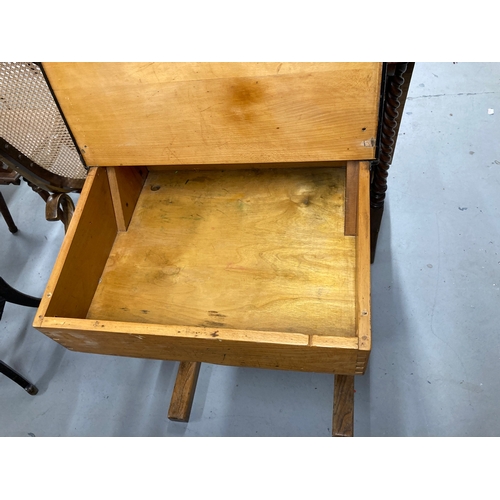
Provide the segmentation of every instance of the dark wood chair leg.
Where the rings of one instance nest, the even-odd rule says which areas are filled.
[[[352,437],[354,424],[354,376],[348,375],[335,375],[334,380],[334,397],[333,410],[332,437]]]
[[[413,70],[414,63],[388,63],[388,74],[384,99],[378,155],[378,159],[372,163],[372,178],[370,198],[371,206],[371,232],[370,236],[371,246],[371,262],[374,262],[376,247],[382,219],[386,193],[388,172],[392,161],[399,129]]]
[[[0,372],[19,385],[31,395],[37,395],[38,391],[37,387],[28,381],[21,375],[10,367],[0,360]]]
[[[0,192],[0,212],[4,218],[8,226],[10,232],[15,234],[18,230],[18,229],[15,224],[5,201],[2,194]]]
[[[182,361],[179,367],[168,413],[168,419],[181,422],[188,422],[190,415],[201,363],[197,362],[188,362]]]

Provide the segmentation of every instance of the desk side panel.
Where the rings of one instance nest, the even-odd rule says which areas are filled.
[[[85,318],[117,233],[117,228],[106,170],[93,168],[88,175],[73,217],[65,237],[38,310],[33,326],[38,329],[45,315],[79,318]]]
[[[371,348],[371,280],[370,257],[370,199],[369,186],[370,174],[368,162],[359,162],[359,185],[358,202],[356,248],[356,326],[357,336],[359,340],[359,349],[356,374],[364,374],[366,369]]]

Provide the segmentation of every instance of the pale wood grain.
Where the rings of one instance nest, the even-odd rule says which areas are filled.
[[[179,366],[168,412],[168,419],[175,421],[188,422],[190,415],[201,363],[197,362],[190,362],[184,361],[179,364]]]
[[[371,349],[371,314],[370,243],[370,204],[369,183],[370,175],[368,162],[361,162],[359,169],[360,182],[359,185],[358,226],[358,234],[356,238],[356,324],[357,336],[359,339],[359,349],[367,353],[360,355],[358,367],[358,373],[364,373],[368,362],[369,353]]]
[[[219,328],[176,326],[66,318],[44,317],[38,329],[57,342],[69,349],[81,352],[165,360],[208,362],[223,365],[314,372],[354,374],[358,349],[346,347],[344,339],[340,340],[337,347],[332,341],[328,347],[310,347],[308,335],[279,332],[263,332],[234,330]]]
[[[275,169],[284,168],[288,169],[293,168],[318,168],[341,167],[346,167],[347,161],[321,161],[319,162],[289,162],[285,163],[281,162],[265,163],[254,163],[220,164],[186,164],[181,166],[179,165],[158,165],[148,166],[148,171],[162,170],[160,171],[196,170],[202,171],[207,170],[233,170],[264,169],[271,168]]]
[[[382,65],[378,63],[43,63],[44,68],[56,96],[87,164],[95,166],[219,164],[334,161],[341,160],[374,159]]]
[[[148,173],[147,167],[122,167],[118,169],[112,167],[107,168],[109,182],[118,231],[126,231],[129,224],[138,199]]]
[[[356,236],[357,232],[357,215],[358,203],[359,181],[359,162],[355,161],[347,161],[346,171],[345,218],[345,235]]]
[[[355,239],[344,235],[344,208],[345,172],[341,168],[215,172],[150,172],[127,232],[118,234],[88,314],[89,319],[233,328],[247,330],[299,332],[308,334],[355,337]]]
[[[348,375],[335,375],[334,382],[334,397],[333,410],[332,437],[352,437],[354,428],[354,376]]]
[[[358,349],[358,341],[357,337],[342,337],[319,335],[311,335],[309,345],[315,347],[332,347],[337,348]]]
[[[45,314],[50,316],[85,317],[115,238],[117,229],[107,176],[105,169],[91,169],[86,180],[77,204],[76,209],[64,239],[36,316],[34,326],[38,325]]]
[[[107,170],[108,179],[113,205],[116,221],[118,231],[126,231],[128,226],[126,225],[123,210],[116,172],[114,167],[109,167],[105,170]],[[121,167],[124,168],[135,168],[133,167]]]

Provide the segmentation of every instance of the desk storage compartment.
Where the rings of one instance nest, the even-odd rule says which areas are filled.
[[[172,170],[132,167],[91,169],[33,325],[69,350],[157,359],[197,361],[231,365],[348,374],[363,374],[370,349],[369,258],[369,172],[367,163],[349,162],[348,167],[214,170]],[[346,201],[346,183],[356,183],[353,196]]]

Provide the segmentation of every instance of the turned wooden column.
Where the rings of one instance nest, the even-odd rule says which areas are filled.
[[[414,65],[414,63],[387,63],[387,77],[383,103],[383,109],[381,118],[378,157],[372,164],[372,177],[370,197],[371,211],[370,217],[371,221],[371,262],[374,262],[377,241],[382,219],[387,188],[388,171],[392,162],[394,152],[402,114]]]

